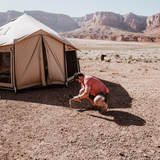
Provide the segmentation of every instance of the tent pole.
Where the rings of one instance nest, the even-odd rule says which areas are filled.
[[[14,79],[15,85],[14,90],[15,88],[15,95],[17,93],[17,89],[16,78],[15,65],[15,44],[13,44],[13,49],[14,61],[14,65],[13,63],[14,67]]]
[[[66,71],[67,73],[66,66],[67,68],[66,61],[66,57],[65,48],[65,44],[63,44],[64,52],[64,63],[65,69],[64,67],[65,73],[65,84],[67,88],[68,86],[67,78],[67,74]]]

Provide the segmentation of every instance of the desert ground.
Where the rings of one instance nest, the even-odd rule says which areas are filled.
[[[109,107],[108,112],[104,115],[100,114],[98,107],[89,111],[90,104],[86,99],[81,102],[73,102],[71,108],[68,102],[71,97],[78,94],[81,85],[75,82],[70,83],[68,87],[64,86],[54,86],[45,88],[31,89],[19,91],[16,95],[13,91],[5,90],[0,90],[0,159],[3,160],[134,160],[160,160],[160,82],[160,44],[156,43],[143,43],[121,42],[97,40],[67,39],[78,48],[77,54],[79,61],[81,72],[98,78],[109,88],[110,92]],[[103,62],[101,59],[101,54],[105,55]]]

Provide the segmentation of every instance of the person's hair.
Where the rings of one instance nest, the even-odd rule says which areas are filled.
[[[80,72],[78,72],[74,74],[74,80],[79,79],[80,76],[84,76],[84,74]]]

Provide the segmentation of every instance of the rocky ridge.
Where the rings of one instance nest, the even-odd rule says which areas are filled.
[[[157,14],[150,17],[140,16],[136,15],[132,13],[131,12],[125,15],[116,14],[112,12],[95,12],[97,13],[87,15],[83,17],[79,18],[74,18],[74,19],[78,24],[81,28],[70,32],[63,33],[62,35],[68,38],[72,38],[91,39],[100,39],[104,40],[123,41],[146,42],[160,42],[160,13]]]
[[[103,25],[117,28],[122,29],[127,31],[140,32],[146,28],[145,22],[146,22],[147,17],[142,16],[138,16],[132,13],[129,13],[125,15],[116,14],[112,12],[96,12],[96,13],[84,16],[85,17],[77,18],[73,19],[78,23],[80,27],[84,27],[94,25]]]
[[[142,16],[136,15],[130,12],[130,13],[123,15],[118,14],[111,12],[97,12],[90,14],[88,14],[83,17],[76,18],[72,18],[66,15],[62,14],[58,14],[50,13],[39,11],[26,11],[22,12],[12,11],[8,11],[5,13],[0,11],[0,26],[1,26],[9,22],[13,19],[22,15],[26,13],[31,16],[38,20],[52,29],[58,32],[63,36],[67,38],[95,39],[109,40],[118,41],[124,41],[147,42],[160,42],[160,13],[158,13],[149,17]]]
[[[65,32],[77,29],[78,28],[79,28],[78,24],[70,17],[68,15],[60,14],[49,13],[41,11],[29,11],[19,12],[12,10],[14,11],[8,11],[5,13],[0,12],[0,26],[2,26],[9,22],[13,19],[18,17],[26,13],[31,16],[33,17],[47,26],[54,30],[58,32]]]
[[[71,17],[67,16],[69,15],[60,14],[48,13],[40,11],[26,11],[24,12],[31,16],[43,23],[54,30],[60,32],[64,32],[74,30],[80,27],[78,25]]]

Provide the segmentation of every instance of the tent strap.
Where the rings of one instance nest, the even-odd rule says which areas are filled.
[[[15,86],[14,89],[16,94],[17,92],[17,88],[16,77],[15,64],[15,44],[13,44],[13,54],[14,58],[12,59],[14,59],[13,64],[14,62],[14,78]]]
[[[67,68],[66,61],[66,57],[65,48],[65,44],[63,42],[64,55],[64,65],[65,69],[64,67],[65,75],[65,84],[68,88],[67,75],[66,71],[67,72],[66,66]]]

